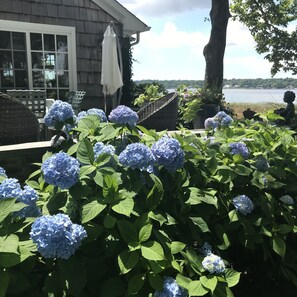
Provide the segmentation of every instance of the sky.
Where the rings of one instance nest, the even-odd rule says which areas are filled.
[[[196,80],[204,80],[205,62],[203,54],[203,48],[208,43],[211,27],[210,22],[205,20],[209,15],[211,0],[116,0],[125,7],[151,28],[149,32],[144,32],[140,34],[140,42],[133,47],[133,57],[136,61],[133,64],[133,80],[149,79],[158,80],[177,80],[181,79]],[[255,50],[255,43],[248,29],[239,22],[235,22],[230,19],[228,24],[227,35],[227,42],[224,61],[224,78],[228,79],[237,78],[270,78],[270,63],[264,59],[264,55],[257,54]],[[288,72],[281,72],[274,76],[276,78],[297,77]]]

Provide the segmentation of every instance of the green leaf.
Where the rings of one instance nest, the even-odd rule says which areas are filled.
[[[154,241],[150,241],[143,243],[141,246],[141,252],[143,257],[149,260],[156,260],[154,261],[164,260],[164,252],[162,247],[158,242]]]
[[[5,199],[0,201],[0,223],[11,213],[15,204],[16,199]]]
[[[207,232],[211,232],[210,231],[207,224],[204,220],[203,218],[199,217],[190,217],[190,218],[195,225],[199,227],[199,228],[203,233]]]
[[[147,241],[151,235],[152,229],[153,226],[150,224],[146,224],[148,225],[143,226],[140,231],[139,234],[139,242],[141,243]]]
[[[112,206],[112,210],[117,213],[122,214],[128,217],[130,217],[131,214],[133,210],[134,206],[134,199],[130,198],[132,197],[127,197],[126,199],[118,201]]]
[[[9,282],[9,274],[7,272],[3,271],[0,270],[0,297],[5,297]]]
[[[104,185],[104,181],[102,173],[101,173],[98,171],[97,171],[95,176],[94,179],[95,183],[101,187],[105,186]]]
[[[123,220],[118,220],[117,223],[120,233],[123,238],[127,243],[134,242],[138,242],[138,234],[135,225],[127,221]]]
[[[188,288],[190,284],[192,281],[191,279],[186,277],[181,274],[177,274],[176,279],[177,284],[185,288]]]
[[[182,242],[177,241],[173,241],[172,243],[171,241],[170,247],[172,256],[174,254],[176,254],[180,252],[185,248],[186,244]]]
[[[149,273],[148,275],[148,279],[151,287],[155,290],[162,291],[163,287],[163,279],[159,274]]]
[[[81,177],[90,175],[92,173],[96,170],[96,167],[92,165],[85,165],[87,166],[82,166],[80,169],[80,175]]]
[[[90,141],[86,139],[83,139],[79,144],[77,151],[77,158],[82,164],[86,165],[90,165],[94,163],[94,156],[93,147]]]
[[[140,290],[142,287],[144,283],[146,278],[146,274],[144,273],[140,273],[135,275],[129,280],[128,287],[128,292],[131,294],[137,294]]]
[[[293,231],[293,226],[292,226],[285,224],[279,224],[281,225],[277,225],[274,229],[273,232],[274,232],[284,235]]]
[[[67,193],[65,192],[58,192],[51,197],[46,205],[46,207],[49,213],[53,213],[58,211],[61,208],[65,206],[67,199]]]
[[[125,274],[129,272],[130,270],[134,268],[137,263],[139,259],[139,252],[137,251],[131,251],[133,252],[126,251],[122,251],[118,256],[118,263],[121,273],[121,274]]]
[[[87,273],[83,258],[77,254],[75,254],[75,255],[66,260],[61,260],[59,261],[59,265],[61,269],[63,278],[66,280],[67,284],[67,291],[70,295],[80,297],[87,280]]]
[[[151,179],[154,181],[154,185],[147,195],[147,200],[146,200],[148,208],[151,210],[155,209],[159,204],[163,197],[164,193],[164,191],[162,183],[159,178],[153,175],[150,175]]]
[[[114,227],[116,223],[117,219],[116,221],[116,218],[108,214],[104,217],[104,219],[103,223],[105,228],[110,229]]]
[[[228,284],[228,287],[233,287],[233,286],[237,285],[240,279],[240,275],[241,273],[231,269],[226,268],[225,271],[225,278]]]
[[[19,254],[18,249],[19,239],[17,235],[12,234],[6,237],[0,237],[0,253],[8,253]]]
[[[89,203],[87,203],[82,206],[82,222],[83,224],[91,220],[100,214],[106,207],[106,205],[105,204],[101,204],[96,200],[93,201]]]
[[[283,258],[284,258],[286,251],[286,244],[282,238],[278,237],[276,237],[272,238],[272,240],[273,250],[279,255]]]
[[[234,172],[239,175],[244,176],[249,176],[253,171],[252,169],[246,166],[239,164],[237,164],[234,169]]]
[[[188,284],[187,289],[189,293],[189,297],[194,296],[203,296],[207,294],[208,292],[202,285],[200,281],[198,280],[194,280],[196,281],[192,281]]]
[[[114,277],[109,279],[102,284],[101,280],[100,283],[100,292],[98,296],[115,297],[121,297],[125,296],[126,284],[118,277]]]
[[[182,273],[182,268],[178,262],[176,261],[172,261],[171,264],[174,269],[181,273]]]
[[[217,282],[217,277],[213,275],[209,275],[205,276],[201,276],[200,279],[201,283],[205,288],[209,289],[213,293],[217,285],[218,281]]]

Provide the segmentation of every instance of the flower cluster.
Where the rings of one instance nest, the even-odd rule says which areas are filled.
[[[105,112],[101,109],[96,108],[92,108],[86,111],[82,111],[78,114],[77,118],[77,122],[78,122],[83,118],[88,115],[97,115],[99,118],[101,122],[107,122],[107,118]]]
[[[186,289],[182,287],[177,284],[174,278],[170,277],[166,277],[164,278],[163,287],[163,291],[157,291],[154,293],[154,297],[187,297],[188,295],[188,293]]]
[[[203,268],[212,274],[215,273],[221,274],[222,273],[225,271],[225,265],[222,259],[218,256],[212,253],[210,253],[203,259],[202,264]]]
[[[203,256],[208,256],[206,255],[212,254],[212,246],[207,242],[206,242],[201,246],[200,251]]]
[[[106,145],[102,142],[98,142],[94,145],[93,149],[94,153],[94,159],[96,160],[99,156],[103,154],[107,154],[111,156],[113,156],[115,153],[115,147],[111,145]],[[107,162],[111,165],[113,164],[111,163]]]
[[[74,117],[74,111],[72,107],[69,103],[61,101],[62,100],[56,100],[51,107],[46,115],[45,114],[44,121],[45,125],[49,127],[54,127],[57,123],[61,122],[65,122],[65,121]]]
[[[289,205],[293,205],[294,203],[294,202],[293,198],[289,195],[284,195],[279,198],[284,204]]]
[[[254,205],[250,198],[245,195],[239,195],[232,199],[232,202],[236,209],[238,211],[244,215],[246,215],[252,212],[254,208]]]
[[[233,121],[232,117],[227,114],[223,111],[220,111],[213,117],[206,119],[204,123],[205,129],[211,130],[209,129],[212,129],[213,130],[219,126],[224,127],[230,126],[233,122]]]
[[[130,144],[120,153],[119,158],[119,162],[125,166],[129,166],[133,169],[148,170],[150,170],[154,164],[155,160],[155,159],[150,148],[145,145],[141,143],[134,143]]]
[[[41,213],[39,209],[36,205],[36,201],[39,199],[37,193],[34,189],[27,185],[24,188],[24,190],[22,190],[21,186],[17,179],[13,178],[8,178],[3,180],[0,186],[0,200],[10,198],[16,198],[16,201],[22,202],[28,205],[19,211],[13,213],[13,215],[21,218],[30,216],[33,217],[37,216]]]
[[[68,216],[64,214],[57,214],[52,216],[43,216],[36,219],[32,225],[30,235],[33,241],[37,246],[37,250],[43,257],[48,258],[57,258],[68,259],[72,255],[73,255],[80,245],[82,240],[88,235],[85,230],[82,226],[77,224],[73,224]]]
[[[157,142],[153,144],[152,149],[152,151],[158,165],[163,165],[169,172],[173,172],[182,167],[184,162],[184,156],[185,156],[184,152],[181,148],[180,144],[177,139],[166,137],[161,137]]]
[[[62,189],[67,189],[74,185],[78,181],[79,177],[79,161],[74,158],[63,152],[60,152],[47,159],[42,165],[42,171],[46,182],[53,185],[61,188]]]
[[[235,143],[230,143],[229,145],[231,152],[231,154],[235,155],[237,154],[241,155],[244,159],[247,159],[249,156],[249,151],[245,143],[241,142],[233,142]]]
[[[128,107],[124,105],[119,105],[119,106],[112,110],[108,117],[111,122],[121,125],[125,125],[126,124],[132,127],[134,127],[139,119],[137,113]]]
[[[22,194],[22,190],[20,185],[17,179],[13,178],[8,178],[4,180],[3,180],[0,186],[0,199],[13,198],[17,198],[21,196]]]

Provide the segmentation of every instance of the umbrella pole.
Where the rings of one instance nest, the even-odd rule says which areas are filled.
[[[106,98],[106,94],[104,94],[104,108],[105,114],[107,111],[107,107]]]

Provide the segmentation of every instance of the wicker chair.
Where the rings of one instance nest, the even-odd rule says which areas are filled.
[[[76,114],[78,114],[81,110],[81,104],[84,97],[86,93],[85,91],[71,91],[70,93],[69,91],[67,102],[71,104]]]
[[[8,95],[0,92],[0,145],[5,145],[21,143],[39,141],[39,123],[34,113],[30,111],[30,109],[19,101]]]
[[[148,129],[155,129],[156,131],[167,130],[175,130],[176,126],[177,119],[178,113],[178,95],[175,91],[166,95],[142,108],[137,112],[139,119],[137,124],[143,126]]]

